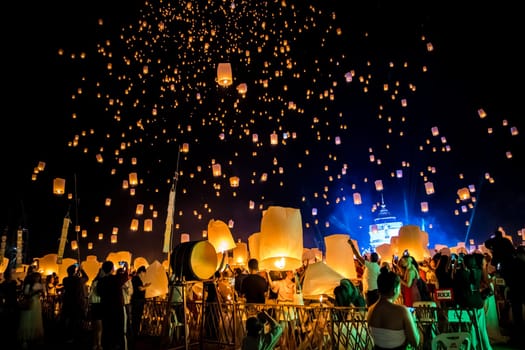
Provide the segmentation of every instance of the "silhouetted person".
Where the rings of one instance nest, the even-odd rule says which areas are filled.
[[[503,232],[498,229],[493,236],[484,242],[485,247],[492,252],[492,257],[491,264],[497,268],[502,278],[506,280],[509,276],[508,272],[513,259],[515,253],[515,249],[511,241],[503,236]]]
[[[114,274],[114,264],[110,261],[105,261],[102,265],[102,269],[106,275],[98,281],[97,290],[101,299],[102,315],[102,325],[103,331],[102,340],[104,350],[116,350],[124,349],[125,341],[125,317],[124,300],[122,291],[122,287],[126,280],[128,275],[118,274]]]
[[[89,278],[87,274],[83,269],[79,269],[78,264],[72,264],[67,269],[67,276],[63,278],[62,285],[62,315],[65,329],[66,341],[68,342],[72,342],[79,339],[82,331],[82,321],[86,318],[87,304],[86,282],[87,282]]]
[[[246,298],[246,303],[255,303],[264,304],[268,290],[269,285],[267,280],[259,274],[259,265],[257,259],[252,258],[248,262],[249,274],[243,279],[240,291],[242,295]]]

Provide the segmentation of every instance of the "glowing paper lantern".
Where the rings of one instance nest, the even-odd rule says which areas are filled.
[[[132,231],[137,231],[139,226],[139,220],[137,219],[132,219],[130,227],[131,232]]]
[[[233,250],[233,265],[240,266],[244,266],[247,264],[248,258],[248,247],[246,243],[242,242],[239,240],[236,245],[236,246]]]
[[[138,176],[136,172],[131,172],[133,173],[129,173],[128,177],[129,181],[129,185],[132,186],[137,186],[138,184]]]
[[[152,223],[153,225],[152,219],[145,219],[144,224],[144,231],[147,232],[152,232]]]
[[[55,178],[53,181],[53,194],[60,196],[64,194],[65,192],[65,179],[61,178]]]
[[[83,270],[85,271],[88,276],[88,280],[87,284],[90,285],[95,277],[97,276],[99,268],[100,268],[102,263],[97,260],[97,256],[95,255],[87,255],[85,261],[83,261],[81,265]]]
[[[189,151],[189,144],[187,143],[183,143],[181,150],[184,153],[188,153]]]
[[[238,93],[242,95],[246,94],[247,90],[247,85],[246,83],[242,83],[238,85],[237,88]]]
[[[260,267],[264,269],[275,270],[293,270],[302,266],[303,239],[302,222],[300,209],[275,206],[271,206],[263,212],[261,223],[260,242],[260,247],[259,251],[260,257]]]
[[[208,224],[208,241],[214,246],[216,253],[222,253],[228,250],[235,249],[236,245],[228,226],[224,221],[211,219]]]
[[[431,194],[435,193],[434,186],[432,182],[425,182],[424,187],[425,185],[425,190],[427,195],[431,195]]]
[[[232,76],[232,71],[231,64],[229,63],[219,63],[217,69],[217,80],[219,85],[225,87],[227,87],[231,85],[233,81]]]
[[[74,241],[71,241],[71,249],[73,250],[77,250],[78,248],[78,242],[76,240],[72,240]]]
[[[278,143],[278,134],[274,132],[270,135],[270,144],[273,145],[277,145]]]
[[[428,212],[429,209],[428,202],[421,202],[420,204],[421,208],[421,212],[425,212],[424,213]]]
[[[230,176],[229,183],[230,181],[230,185],[232,188],[236,188],[239,187],[239,181],[240,181],[239,177],[235,176],[231,177]]]
[[[466,187],[462,188],[460,188],[457,192],[457,194],[460,200],[468,200],[470,197],[470,192],[468,188]]]
[[[118,236],[113,234],[111,236],[111,243],[114,244],[118,242]]]
[[[41,272],[43,276],[46,276],[53,273],[53,272],[58,273],[59,269],[58,262],[57,264],[57,259],[58,255],[56,254],[48,254],[38,259],[39,263],[39,272]]]
[[[149,264],[146,258],[142,257],[138,257],[133,260],[133,266],[134,270],[136,270],[141,266],[145,266],[146,268],[150,265]]]
[[[260,232],[258,232],[251,234],[248,238],[249,253],[249,257],[252,258],[256,259],[260,262],[260,253],[259,255],[260,247]]]
[[[137,204],[136,209],[136,215],[142,215],[144,211],[144,205],[142,204]]]
[[[324,237],[326,252],[326,264],[338,273],[347,278],[352,279],[358,278],[355,266],[354,255],[352,248],[348,243],[350,236],[346,234],[333,234]],[[353,244],[356,244],[355,240]]]
[[[187,233],[182,233],[180,239],[180,243],[190,242],[188,241],[190,241],[190,235]]]
[[[398,251],[404,251],[406,248],[411,256],[412,256],[419,262],[430,256],[428,249],[428,233],[421,231],[419,227],[415,225],[405,225],[400,228],[398,237],[397,238],[397,245]]]
[[[375,184],[376,191],[382,191],[384,189],[383,186],[382,180],[377,180],[374,182]]]
[[[132,265],[131,264],[131,253],[128,251],[120,251],[116,252],[110,252],[107,256],[105,260],[108,260],[113,262],[115,266],[115,269],[117,269],[119,265],[119,262],[123,261],[127,263],[128,266]]]
[[[361,205],[362,203],[362,201],[360,193],[356,192],[357,193],[353,193],[353,201],[355,205]]]
[[[212,167],[212,172],[214,177],[218,177],[221,176],[222,172],[221,171],[221,165],[219,164],[213,164]]]
[[[143,282],[152,284],[146,289],[146,298],[151,298],[160,296],[164,296],[168,294],[168,289],[169,283],[165,268],[158,260],[154,260],[146,269],[146,273]]]

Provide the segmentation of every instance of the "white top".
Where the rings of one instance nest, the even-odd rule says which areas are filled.
[[[375,345],[384,348],[393,348],[401,346],[406,343],[406,337],[404,329],[399,330],[395,330],[383,328],[369,327],[373,340]]]
[[[380,273],[380,265],[376,262],[371,262],[365,259],[365,267],[362,280],[363,286],[363,292],[365,293],[370,290],[378,290],[377,279]]]

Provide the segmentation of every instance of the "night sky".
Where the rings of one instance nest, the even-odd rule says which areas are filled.
[[[305,247],[322,247],[324,235],[348,233],[366,248],[369,227],[383,198],[390,212],[405,223],[418,225],[429,234],[430,244],[452,245],[470,238],[481,244],[499,225],[518,243],[525,218],[523,88],[522,20],[514,2],[477,3],[461,8],[449,6],[448,2],[373,1],[354,4],[343,1],[214,1],[210,2],[154,1],[148,6],[141,1],[69,1],[8,3],[4,32],[4,114],[1,132],[2,168],[0,224],[10,246],[16,243],[16,228],[24,228],[27,258],[57,252],[63,218],[72,218],[67,241],[76,240],[75,224],[88,231],[88,238],[79,238],[80,254],[104,258],[108,252],[126,250],[149,259],[161,259],[169,194],[177,169],[174,244],[184,232],[199,240],[211,219],[232,223],[233,238],[246,242],[249,235],[259,231],[262,211],[272,205],[301,208]],[[223,88],[216,83],[217,64],[231,62],[234,84]],[[59,197],[52,194],[52,181],[57,177],[66,179],[66,195]],[[135,171],[140,179],[133,195],[121,185]],[[473,200],[458,201],[457,190],[471,186]],[[153,219],[153,232],[143,232],[144,219]],[[213,164],[221,164],[221,177],[212,176]],[[109,243],[113,229],[118,227],[118,243]],[[130,231],[131,219],[139,219],[139,230]],[[425,182],[433,183],[434,194],[425,193]],[[240,179],[238,188],[230,187],[230,176]],[[39,162],[45,162],[45,169],[32,177]],[[242,82],[248,86],[244,96],[236,89]],[[64,256],[78,256],[67,244]],[[362,204],[354,204],[354,193],[361,194]],[[421,202],[428,202],[429,212],[421,212]],[[136,214],[137,204],[144,204],[144,214]],[[271,134],[277,134],[278,145],[271,145]],[[188,153],[177,153],[186,143],[190,148]],[[382,180],[383,191],[376,190],[375,181]]]

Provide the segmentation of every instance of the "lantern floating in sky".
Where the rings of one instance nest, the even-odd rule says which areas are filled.
[[[136,215],[142,215],[144,211],[144,205],[142,204],[137,204],[136,209]]]
[[[222,172],[221,171],[221,165],[219,164],[213,164],[212,167],[212,172],[214,177],[218,177],[221,176]]]
[[[382,191],[384,189],[383,186],[382,180],[377,180],[374,182],[375,184],[376,191]]]
[[[230,180],[230,185],[232,188],[236,188],[239,187],[239,181],[240,181],[239,177],[235,176],[231,177],[230,176],[229,182]]]
[[[485,111],[483,111],[485,110],[481,108],[479,109],[478,110],[478,116],[482,119],[486,117],[487,115]]]
[[[427,195],[431,195],[431,194],[435,193],[434,186],[432,182],[427,182],[423,185],[425,186],[425,190]]]
[[[147,232],[152,232],[152,223],[153,225],[152,219],[145,219],[144,222],[144,231]]]
[[[470,192],[468,188],[466,187],[462,188],[460,188],[457,192],[457,194],[460,200],[468,200],[470,197]]]
[[[131,232],[132,231],[137,231],[138,229],[139,224],[139,220],[137,219],[132,219],[130,227]]]
[[[425,213],[428,212],[429,209],[428,202],[421,202],[420,204],[421,208],[421,212]]]
[[[354,193],[353,194],[353,201],[355,205],[361,205],[362,203],[362,201],[360,193],[356,192]]]
[[[243,242],[242,243],[240,239],[239,240],[236,245],[236,246],[233,250],[233,264],[237,266],[244,266],[247,264],[248,258],[248,248],[247,244]]]
[[[138,185],[138,176],[136,172],[129,173],[129,177],[128,175],[129,180],[129,184],[130,186],[134,186]]]
[[[270,135],[270,141],[271,145],[277,145],[278,143],[278,134],[274,132]]]
[[[238,93],[243,95],[246,94],[247,90],[247,85],[246,83],[242,83],[238,85],[237,88]]]
[[[187,233],[182,233],[180,238],[180,242],[182,243],[189,242],[190,240],[190,235]]]
[[[55,178],[53,181],[53,193],[60,196],[64,194],[65,192],[65,179],[61,178]]]
[[[217,73],[217,80],[219,85],[225,87],[227,87],[231,85],[233,81],[232,76],[232,71],[231,64],[229,63],[220,63],[218,64]]]

